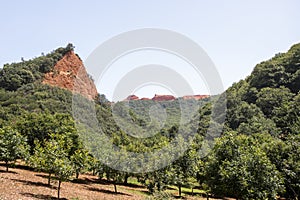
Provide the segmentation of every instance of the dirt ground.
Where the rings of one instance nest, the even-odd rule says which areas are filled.
[[[0,162],[0,200],[26,200],[57,199],[57,190],[58,180],[51,180],[51,186],[47,185],[47,174],[31,171],[22,167],[22,165],[15,168],[9,168],[9,172],[5,172],[6,168]],[[138,185],[133,185],[127,186],[121,185],[117,185],[118,193],[114,193],[114,188],[112,184],[106,181],[99,180],[97,176],[87,175],[80,175],[79,180],[75,181],[63,182],[61,187],[60,198],[66,200],[127,200],[131,199],[138,200],[145,200],[149,199],[146,188]],[[203,200],[207,198],[187,196],[185,199],[192,200]],[[174,190],[174,194],[178,193]]]
[[[47,179],[46,174],[42,173],[34,172],[27,170],[14,168],[10,168],[9,172],[5,172],[5,167],[0,165],[0,200],[20,200],[43,199],[56,199],[57,193],[57,181],[55,180],[52,181],[50,186],[47,185]],[[63,182],[61,188],[61,199],[80,200],[112,200],[143,199],[147,199],[146,190],[145,188],[139,187],[118,186],[118,194],[115,194],[113,185],[105,182],[101,182],[94,176],[86,175],[82,175],[79,181],[73,182]]]

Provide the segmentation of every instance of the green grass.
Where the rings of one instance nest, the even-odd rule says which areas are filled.
[[[147,190],[142,191],[134,189],[122,188],[124,190],[129,193],[141,195],[145,196],[149,196],[149,193],[145,191]],[[177,186],[176,186],[171,185],[166,187],[168,188],[164,191],[166,192],[173,195],[177,196],[178,194],[178,188]],[[142,184],[139,182],[138,182],[137,178],[133,177],[129,177],[128,180],[128,184],[131,185],[135,185],[140,187],[144,187],[146,190],[146,187]],[[183,187],[181,188],[182,192],[182,196],[192,195],[192,190],[191,188]],[[199,195],[201,196],[206,194],[206,192],[205,190],[197,189],[193,189],[193,195],[197,196]]]
[[[139,182],[138,182],[137,178],[133,177],[129,177],[128,179],[128,183],[131,184],[139,186],[144,186]]]
[[[181,188],[182,194],[182,196],[189,195],[193,194],[192,193],[192,189],[190,188],[183,187]],[[178,187],[176,186],[168,186],[168,189],[166,191],[176,195],[178,195]],[[194,195],[200,195],[198,194],[202,195],[207,193],[203,190],[199,189],[194,189],[193,192]]]

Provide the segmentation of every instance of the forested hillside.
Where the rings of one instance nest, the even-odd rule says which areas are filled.
[[[58,49],[48,54],[26,61],[4,65],[0,72],[0,160],[8,167],[18,159],[22,159],[31,169],[48,173],[48,185],[54,177],[59,180],[58,191],[60,190],[61,182],[79,179],[81,173],[91,172],[113,184],[116,193],[118,184],[126,183],[133,177],[148,190],[152,198],[172,198],[165,191],[170,187],[178,187],[178,196],[184,196],[181,188],[199,189],[204,196],[232,197],[238,199],[275,199],[281,197],[298,200],[300,192],[300,44],[296,44],[286,53],[278,53],[271,59],[258,64],[247,78],[234,84],[218,97],[217,96],[199,100],[182,98],[170,101],[155,102],[151,100],[140,100],[112,103],[107,100],[103,94],[99,94],[93,99],[86,99],[85,96],[54,85],[42,84],[46,73],[54,73],[56,64],[69,52],[75,50],[72,45]],[[125,159],[129,152],[143,154],[166,148],[169,153],[177,149],[168,149],[169,144],[176,142],[176,148],[187,148],[181,155],[175,155],[177,159],[159,169],[150,172],[137,169],[139,165],[128,167],[140,172],[136,173],[120,171],[109,167],[103,157],[107,153],[100,150],[90,138],[95,138],[98,134],[88,116],[84,116],[86,107],[78,106],[76,112],[82,115],[81,121],[74,117],[74,98],[79,105],[92,105],[102,130],[110,142],[122,150],[121,158]],[[207,130],[221,130],[221,137],[216,139],[213,149],[206,155],[199,153],[207,137]],[[219,99],[226,100],[227,110],[218,110]],[[146,137],[150,129],[152,137]],[[173,160],[171,156],[163,159]],[[141,156],[136,159],[146,159]],[[133,165],[134,160],[127,165]],[[192,117],[186,115],[193,113]]]

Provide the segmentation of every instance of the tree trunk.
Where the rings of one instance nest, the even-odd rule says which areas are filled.
[[[191,190],[192,188],[192,196],[194,196],[194,191],[192,186]]]
[[[48,185],[50,186],[51,185],[50,180],[51,182],[51,173],[49,173],[48,176]]]
[[[115,182],[114,183],[114,190],[117,195],[117,186]]]
[[[294,189],[291,187],[290,186],[290,191],[291,189],[294,195],[295,200],[298,200],[298,196]]]
[[[128,185],[126,184],[128,184],[128,180],[129,176],[126,174],[124,178],[124,184]]]
[[[5,161],[6,168],[6,172],[8,172],[9,168],[8,161]]]
[[[79,177],[79,172],[76,172],[76,179],[80,178]]]
[[[61,180],[59,180],[58,187],[58,194],[57,192],[58,196],[58,199],[60,199],[60,192],[61,184]]]
[[[178,185],[179,192],[178,190],[179,193],[180,198],[181,196],[181,185]]]
[[[161,191],[161,187],[160,180],[157,184],[157,188],[159,192]]]
[[[206,193],[207,200],[209,200],[209,195],[210,194]]]

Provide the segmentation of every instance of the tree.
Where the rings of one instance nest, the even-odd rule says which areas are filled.
[[[37,140],[43,142],[49,140],[51,134],[66,135],[65,139],[69,139],[72,140],[73,145],[71,145],[69,155],[72,155],[77,149],[81,147],[79,139],[79,135],[78,135],[75,127],[75,123],[71,116],[67,114],[62,114],[58,113],[54,114],[50,114],[49,112],[45,112],[47,113],[39,114],[36,113],[26,114],[24,118],[23,118],[18,121],[16,126],[20,133],[28,138],[28,143],[31,148],[31,152],[32,154],[35,147],[34,141]]]
[[[299,180],[300,174],[300,134],[296,135],[291,135],[287,137],[286,143],[286,147],[285,151],[288,155],[288,157],[283,160],[283,166],[282,170],[284,173],[286,192],[287,199],[288,198],[299,199],[300,195],[300,178]]]
[[[27,158],[28,152],[28,146],[26,142],[26,138],[24,137],[15,130],[9,127],[2,127],[4,128],[0,128],[0,160],[5,162],[6,166],[6,171],[8,171],[9,166],[9,162],[15,161],[16,159],[21,158]]]
[[[210,187],[211,191],[215,194],[245,199],[275,199],[277,194],[283,191],[283,179],[280,173],[274,164],[272,164],[265,152],[260,147],[260,141],[255,139],[251,136],[241,135],[237,135],[232,132],[218,140],[211,155],[208,157],[208,161],[205,165],[205,183]]]
[[[300,129],[300,93],[298,93],[294,98],[292,102],[290,103],[289,114],[289,118],[288,123],[289,121],[289,126],[291,129],[292,134],[298,134]]]
[[[71,161],[69,158],[68,152],[70,151],[71,145],[70,147],[71,142],[68,141],[65,135],[51,134],[49,140],[45,140],[42,145],[40,142],[36,142],[36,145],[34,153],[30,160],[31,165],[35,168],[48,173],[48,184],[50,185],[51,174],[55,174],[59,181],[58,186],[58,199],[60,195],[61,182],[67,180],[73,173],[74,169]]]
[[[191,186],[193,189],[193,184],[195,177],[196,179],[196,174],[199,169],[198,168],[199,156],[195,150],[191,149],[190,149],[184,153],[184,155],[177,160],[173,162],[170,168],[167,172],[169,180],[169,183],[172,184],[176,185],[178,188],[178,193],[180,197],[182,193],[181,187],[185,186]]]
[[[106,168],[105,172],[108,180],[112,180],[112,182],[114,186],[114,192],[117,193],[118,193],[117,190],[117,184],[122,182],[123,179],[124,181],[125,173],[118,170],[113,169],[109,167],[106,167]]]
[[[53,164],[54,166],[54,172],[58,180],[59,180],[57,192],[58,200],[60,197],[60,193],[61,185],[62,181],[65,181],[69,179],[73,174],[74,170],[72,164],[72,163],[68,158],[64,156],[65,157],[60,157],[58,160],[57,158]]]
[[[71,157],[71,161],[75,171],[76,179],[80,178],[79,177],[79,174],[87,167],[88,161],[88,151],[84,149],[79,149],[74,152],[74,153]]]
[[[277,127],[281,128],[282,132],[287,133],[285,132],[290,132],[288,117],[289,107],[294,95],[295,94],[291,93],[289,89],[282,86],[279,88],[263,88],[258,94],[258,98],[256,102],[257,106],[261,109],[268,119],[269,118],[270,118],[276,123]]]
[[[168,173],[170,169],[170,166],[168,166],[161,169],[156,170],[152,172],[149,172],[145,174],[142,174],[138,177],[139,181],[140,182],[146,186],[150,194],[152,194],[156,192],[154,191],[158,191],[160,192],[165,189],[168,183],[170,183],[170,174]]]
[[[101,166],[102,166],[99,160],[93,156],[94,155],[89,154],[87,159],[87,163],[88,171],[92,171],[92,175],[95,176],[97,174],[101,180],[102,177],[103,179],[103,173],[104,173]]]

